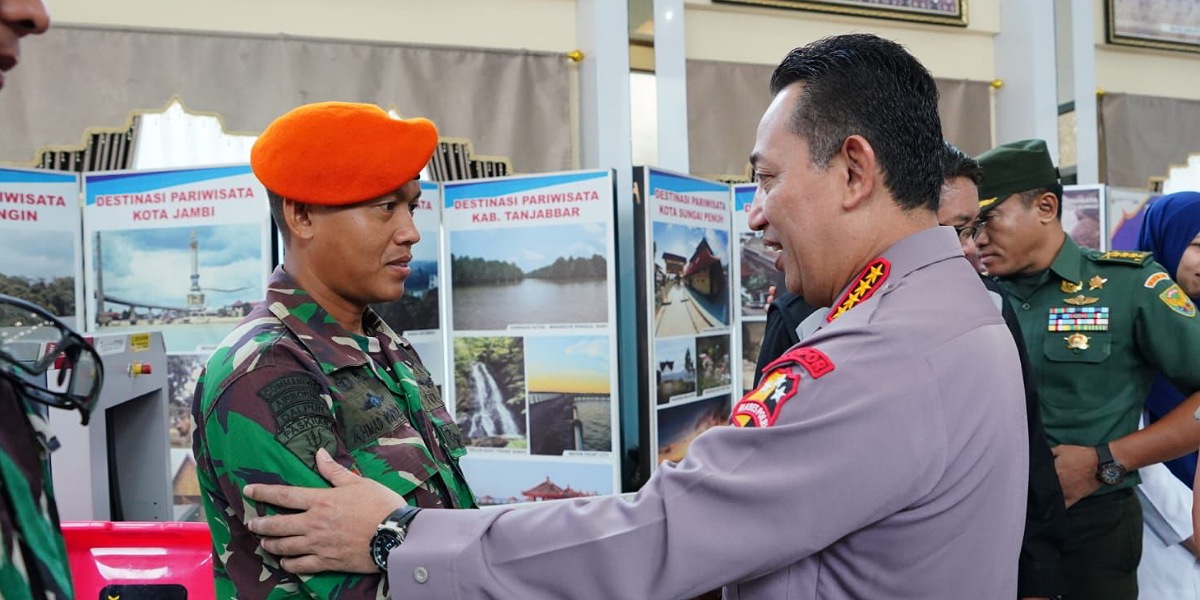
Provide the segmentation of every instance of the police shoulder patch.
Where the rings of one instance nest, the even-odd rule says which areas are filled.
[[[1169,307],[1174,311],[1186,317],[1193,318],[1196,316],[1197,312],[1196,306],[1192,301],[1182,290],[1178,285],[1174,283],[1159,294],[1159,298]]]
[[[774,425],[778,418],[784,404],[799,392],[800,377],[796,370],[797,366],[807,372],[810,377],[817,379],[834,370],[834,364],[825,353],[813,347],[802,347],[787,352],[764,369],[765,374],[758,386],[739,401],[732,411],[731,424],[737,427],[768,427]]]
[[[1105,252],[1090,252],[1085,255],[1094,262],[1119,264],[1135,266],[1143,266],[1151,261],[1152,257],[1151,253],[1147,252],[1125,251],[1109,251]]]
[[[277,429],[276,440],[286,447],[311,468],[315,469],[315,455],[317,450],[323,447],[333,455],[337,446],[336,423],[330,408],[322,397],[324,387],[310,375],[297,373],[280,377],[260,388],[257,395],[266,402],[274,418]]]

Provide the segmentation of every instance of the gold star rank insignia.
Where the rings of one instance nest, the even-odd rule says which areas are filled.
[[[1102,278],[1097,275],[1092,277],[1089,281],[1089,291],[1093,290],[1102,289],[1104,284],[1108,281],[1106,278]]]
[[[881,257],[874,260],[861,271],[855,284],[850,287],[834,306],[827,317],[827,322],[831,322],[839,317],[852,308],[870,298],[882,285],[887,278],[890,271],[890,262],[886,259]]]
[[[1093,297],[1088,297],[1081,294],[1074,297],[1064,299],[1064,302],[1076,306],[1083,306],[1093,304],[1099,301],[1099,298]]]
[[[1075,333],[1064,338],[1067,343],[1068,349],[1079,351],[1087,350],[1089,347],[1089,342],[1090,340],[1088,336],[1080,333]]]
[[[1065,280],[1061,282],[1060,288],[1063,293],[1072,294],[1079,293],[1082,289],[1082,282],[1076,283]]]

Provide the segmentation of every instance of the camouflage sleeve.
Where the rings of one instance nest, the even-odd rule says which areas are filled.
[[[352,461],[337,433],[331,407],[332,401],[325,383],[299,365],[271,365],[255,369],[234,380],[206,411],[197,445],[201,487],[204,491],[206,516],[212,531],[218,598],[285,598],[373,599],[386,594],[384,578],[378,575],[363,576],[329,572],[311,576],[298,576],[282,571],[276,558],[261,549],[260,539],[245,527],[246,519],[277,512],[272,506],[255,503],[244,497],[241,490],[248,483],[286,484],[310,487],[327,487],[327,483],[314,471],[315,452],[323,446],[343,465],[352,468]]]
[[[1200,321],[1195,304],[1167,275],[1157,263],[1151,263],[1142,273],[1133,293],[1136,313],[1135,332],[1137,345],[1148,361],[1152,365],[1186,395],[1200,391],[1200,369],[1196,368],[1195,357],[1200,355]]]

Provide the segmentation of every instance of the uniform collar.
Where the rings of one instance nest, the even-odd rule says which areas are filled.
[[[370,360],[368,353],[378,353],[383,349],[381,340],[397,345],[406,344],[369,306],[363,315],[364,336],[348,332],[304,290],[299,287],[292,276],[279,265],[269,278],[266,299],[267,307],[317,360],[326,374],[345,368],[366,365]]]
[[[895,283],[914,271],[932,264],[957,257],[963,257],[962,250],[952,227],[932,227],[912,234],[895,243],[865,267],[839,294],[826,320],[830,322],[842,318],[878,295],[882,295],[895,287]],[[875,279],[871,276],[873,272],[882,272],[882,278]],[[864,292],[860,301],[854,299],[860,290]],[[848,303],[849,307],[844,310],[839,310]]]
[[[1068,236],[1064,234],[1064,242],[1057,255],[1050,267],[1050,271],[1064,280],[1071,282],[1081,281],[1083,253],[1077,244]]]

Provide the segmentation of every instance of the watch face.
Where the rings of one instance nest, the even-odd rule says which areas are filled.
[[[1117,464],[1110,463],[1105,465],[1101,468],[1100,477],[1101,481],[1108,485],[1116,485],[1123,481],[1125,474],[1125,469]]]
[[[386,571],[387,565],[387,559],[391,551],[402,544],[402,537],[397,533],[389,529],[379,529],[373,539],[371,546],[372,557],[377,567],[382,571]]]

